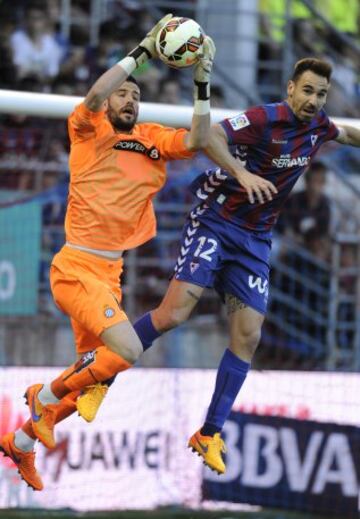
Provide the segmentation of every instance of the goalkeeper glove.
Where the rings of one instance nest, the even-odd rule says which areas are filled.
[[[156,47],[155,48],[156,37],[158,33],[166,24],[173,16],[171,13],[164,16],[151,30],[135,49],[132,50],[127,56],[134,58],[136,63],[136,67],[138,67],[153,57],[157,56]]]

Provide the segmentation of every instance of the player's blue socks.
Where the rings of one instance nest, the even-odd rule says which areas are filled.
[[[250,367],[250,364],[242,360],[227,348],[223,356],[218,369],[215,388],[204,425],[200,431],[203,436],[213,436],[216,432],[220,432],[231,411],[232,406],[245,380]]]
[[[161,332],[157,331],[154,326],[152,321],[150,311],[138,319],[133,325],[136,332],[139,337],[143,347],[144,352],[145,351],[152,346],[153,341],[163,334]]]

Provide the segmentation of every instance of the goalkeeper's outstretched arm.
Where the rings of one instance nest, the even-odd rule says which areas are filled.
[[[213,40],[208,36],[206,36],[203,44],[201,53],[199,56],[199,60],[195,66],[194,71],[194,109],[190,131],[185,137],[185,144],[188,149],[192,151],[204,148],[208,145],[210,126],[210,77],[214,58],[216,50]]]
[[[88,109],[95,112],[100,111],[103,107],[104,101],[118,88],[125,82],[127,78],[136,68],[144,63],[148,60],[156,56],[155,43],[157,34],[172,16],[172,14],[168,14],[157,23],[136,48],[131,51],[128,55],[99,77],[89,91],[84,102]]]

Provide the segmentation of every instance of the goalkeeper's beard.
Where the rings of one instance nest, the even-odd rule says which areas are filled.
[[[108,106],[107,115],[107,116],[111,124],[116,130],[121,131],[125,131],[127,132],[132,130],[136,123],[137,118],[137,114],[134,114],[134,115],[130,120],[122,119],[120,115],[117,114],[114,110],[109,107]]]

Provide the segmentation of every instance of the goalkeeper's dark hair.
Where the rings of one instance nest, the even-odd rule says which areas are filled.
[[[331,64],[324,60],[322,60],[315,58],[311,57],[309,58],[305,58],[300,60],[295,64],[293,74],[291,80],[295,82],[301,77],[303,73],[309,70],[310,71],[318,75],[326,78],[329,83],[332,72],[332,68]]]
[[[135,78],[133,76],[129,75],[125,81],[134,83],[135,84],[140,88],[139,84]]]

